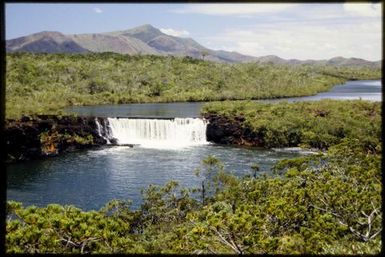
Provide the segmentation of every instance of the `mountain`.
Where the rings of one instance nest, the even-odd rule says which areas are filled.
[[[6,41],[6,51],[9,52],[19,51],[30,52],[42,52],[53,53],[57,52],[70,53],[77,53],[90,52],[88,50],[77,43],[69,37],[59,32],[54,32],[44,31],[39,33],[33,34],[29,36],[22,37]]]
[[[266,56],[257,57],[252,61],[260,63],[265,63],[282,64],[286,64],[288,61],[277,56],[273,55],[268,55]]]
[[[353,58],[335,57],[328,60],[304,60],[292,59],[286,60],[274,55],[267,55],[269,56],[255,57],[253,61],[259,63],[285,64],[288,65],[329,65],[339,67],[360,67],[377,68],[381,68],[382,64],[382,61],[377,61],[373,62],[358,58]]]
[[[114,52],[124,54],[138,54],[142,53],[151,54],[158,54],[158,51],[157,51],[140,40],[134,38],[122,36],[121,35],[113,36],[105,34],[79,34],[77,35],[69,35],[69,37],[78,44],[92,52]]]
[[[158,29],[148,24],[127,30],[103,33],[65,35],[58,32],[42,32],[19,38],[6,41],[6,52],[46,52],[50,53],[59,52],[69,53],[70,52],[76,53],[89,52],[114,52],[124,54],[149,54],[162,55],[189,56],[195,58],[204,58],[208,60],[220,62],[239,62],[253,59],[251,57],[234,52],[218,51],[212,50],[204,47],[191,38],[183,38],[171,36],[163,33]]]
[[[380,61],[376,62],[370,62],[366,60],[358,58],[349,58],[339,57],[335,57],[331,59],[326,61],[326,64],[340,66],[348,66],[352,67],[354,66],[359,67],[364,66],[381,65],[381,63]]]
[[[195,58],[203,58],[206,60],[221,62],[239,62],[253,59],[253,57],[244,55],[234,52],[228,52],[220,50],[218,51],[212,50],[204,47],[191,38],[182,38],[168,35],[163,33],[158,29],[148,24],[146,24],[135,28],[123,31],[109,32],[108,35],[115,36],[120,36],[137,39],[146,44],[153,49],[160,55],[189,56]],[[148,53],[147,51],[142,53]]]
[[[236,52],[209,49],[201,45],[192,38],[184,38],[168,35],[148,24],[126,30],[103,33],[79,34],[66,35],[59,32],[52,32],[46,31],[6,41],[6,52],[29,52],[68,53],[105,52],[113,52],[132,55],[137,54],[171,55],[176,56],[186,56],[218,62],[234,63],[243,62],[250,62],[280,64],[299,65],[303,64],[360,67],[365,66],[375,68],[381,68],[381,61],[376,62],[372,62],[357,58],[350,58],[336,57],[329,60],[301,60],[293,59],[287,60],[274,55],[256,57],[244,55]]]

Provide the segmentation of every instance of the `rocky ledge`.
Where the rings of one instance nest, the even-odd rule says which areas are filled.
[[[207,139],[208,141],[220,144],[227,144],[240,145],[253,146],[264,147],[264,143],[263,138],[255,133],[249,128],[244,124],[244,117],[240,116],[231,117],[231,118],[214,114],[206,113],[208,114],[204,114],[204,118],[209,121],[206,132]]]
[[[98,134],[98,129],[94,117],[55,116],[47,115],[41,115],[34,117],[23,117],[19,120],[6,120],[4,133],[6,142],[7,162],[13,162],[22,160],[26,160],[42,158],[48,156],[54,156],[64,152],[74,151],[74,150],[94,147],[104,145],[108,142]]]

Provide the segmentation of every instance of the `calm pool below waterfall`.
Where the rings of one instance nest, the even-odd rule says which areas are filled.
[[[114,120],[114,128],[111,132],[124,144],[132,138],[141,145],[131,148],[123,146],[103,147],[98,149],[86,150],[64,154],[57,157],[7,165],[7,199],[22,202],[25,206],[30,205],[44,206],[50,203],[72,204],[85,210],[99,209],[112,199],[132,200],[134,209],[141,205],[141,190],[151,184],[162,185],[171,180],[177,180],[182,186],[195,187],[200,184],[201,179],[195,175],[196,169],[200,168],[202,160],[211,154],[223,162],[226,170],[240,176],[251,174],[251,165],[257,163],[261,168],[261,172],[269,173],[273,164],[278,160],[297,156],[302,153],[279,152],[271,150],[241,147],[220,146],[206,143],[203,137],[205,127],[199,119],[182,119],[157,121],[151,120],[141,120],[131,121],[127,119]],[[127,116],[176,117],[198,117],[200,109],[203,103],[172,103],[170,104],[144,104],[73,107],[68,110],[81,114],[106,117]],[[323,98],[346,99],[356,99],[361,98],[367,100],[381,101],[381,81],[352,81],[342,86],[337,86],[328,92],[308,97],[284,99],[290,101],[318,100]],[[184,133],[175,135],[181,131]]]
[[[9,166],[7,194],[9,199],[20,201],[27,205],[33,204],[43,206],[50,203],[73,204],[87,210],[101,208],[104,204],[113,199],[132,199],[134,208],[139,207],[141,200],[140,190],[151,184],[162,185],[171,180],[179,181],[181,185],[192,187],[198,186],[201,180],[195,174],[195,170],[201,166],[201,161],[211,154],[224,161],[227,171],[236,171],[238,175],[251,174],[250,166],[254,163],[258,163],[263,171],[268,171],[273,163],[280,159],[298,156],[298,154],[282,153],[266,150],[259,150],[236,147],[228,147],[212,145],[186,147],[180,149],[132,148],[119,146],[71,153],[44,160],[37,160],[26,163],[13,164]]]

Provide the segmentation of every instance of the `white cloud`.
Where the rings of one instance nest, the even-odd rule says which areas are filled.
[[[181,37],[186,37],[190,35],[190,33],[188,31],[184,30],[175,30],[171,28],[161,28],[160,31],[164,33],[172,36]]]
[[[372,20],[359,24],[336,24],[330,25],[298,23],[283,23],[278,26],[275,24],[259,24],[242,29],[238,28],[229,29],[216,35],[203,38],[196,38],[204,45],[206,41],[210,41],[211,45],[226,46],[231,46],[231,51],[236,51],[243,54],[255,56],[276,55],[286,59],[327,59],[338,56],[364,58],[365,59],[375,61],[382,59],[382,49],[381,22]],[[229,47],[225,50],[230,50]]]
[[[247,24],[237,23],[237,20],[233,20],[233,27],[226,25],[227,29],[217,31],[205,36],[195,36],[194,38],[204,45],[217,50],[237,51],[243,54],[256,56],[275,55],[288,59],[294,58],[299,59],[327,59],[338,56],[363,58],[369,60],[380,60],[382,56],[382,4],[366,3],[340,3],[324,4],[320,3],[302,4],[281,4],[265,3],[245,4],[241,3],[235,4],[189,4],[183,5],[178,9],[171,12],[185,14],[202,14],[214,16],[237,17],[246,17],[250,18]],[[214,20],[217,17],[209,17]]]
[[[93,11],[96,13],[103,13],[103,10],[100,8],[96,7],[92,9],[94,10]]]
[[[369,17],[381,17],[381,4],[377,3],[376,4],[370,3],[346,3],[342,5],[344,10],[348,15],[354,16]]]
[[[210,15],[247,15],[269,13],[273,13],[282,11],[292,7],[296,6],[296,4],[272,4],[268,3],[250,4],[242,4],[244,3],[236,4],[224,4],[218,3],[220,4],[191,4],[181,9],[173,10],[171,12],[180,13],[194,13]]]

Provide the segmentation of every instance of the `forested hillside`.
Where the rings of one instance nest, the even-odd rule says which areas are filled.
[[[247,63],[241,64],[224,64],[194,59],[187,57],[158,56],[150,55],[142,56],[138,55],[132,56],[112,53],[74,54],[45,54],[14,53],[6,55],[6,116],[15,118],[23,115],[57,113],[62,107],[76,105],[133,103],[144,102],[206,101],[233,99],[256,99],[311,95],[321,91],[326,91],[334,85],[350,79],[377,79],[381,77],[381,70],[376,70],[364,68],[354,68],[302,65],[295,66]]]

